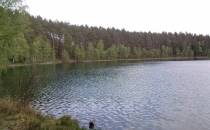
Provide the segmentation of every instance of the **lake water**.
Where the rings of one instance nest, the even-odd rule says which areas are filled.
[[[33,107],[44,114],[59,117],[63,115],[71,115],[73,118],[78,119],[81,125],[87,127],[89,121],[95,119],[96,125],[104,130],[210,130],[210,61],[165,61],[163,62],[115,63],[90,63],[82,64],[60,65],[45,65],[37,67],[20,67],[13,69],[9,69],[2,73],[0,83],[0,96],[12,96],[18,99],[22,99],[30,101]]]

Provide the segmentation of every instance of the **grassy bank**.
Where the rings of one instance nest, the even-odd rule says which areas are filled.
[[[28,105],[24,105],[18,102],[8,98],[6,99],[0,99],[0,130],[85,130],[80,128],[77,121],[75,120],[73,120],[69,117],[63,117],[59,119],[56,119],[52,117],[43,116],[40,114],[36,112]]]

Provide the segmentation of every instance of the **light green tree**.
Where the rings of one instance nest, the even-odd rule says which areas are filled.
[[[96,45],[95,52],[95,58],[98,60],[103,59],[105,56],[104,48],[104,44],[102,40],[99,40]]]
[[[77,61],[81,61],[85,59],[85,51],[84,47],[79,47],[77,44],[75,47],[74,53],[76,62]]]
[[[130,48],[125,46],[121,44],[118,46],[119,56],[119,58],[128,58],[130,54]]]
[[[141,58],[142,56],[142,52],[141,48],[135,47],[133,49],[134,57],[137,58]]]
[[[21,0],[1,0],[0,3],[0,53],[0,66],[5,66],[10,63],[9,62],[9,61],[16,62],[25,62],[28,56],[27,52],[28,50],[27,42],[24,37],[23,34],[26,30],[26,28],[28,25],[28,20],[26,20],[26,15],[24,11],[24,7]]]
[[[39,36],[40,37],[36,37],[32,44],[31,49],[30,47],[31,51],[31,58],[33,63],[38,62],[42,62],[51,61],[53,60],[53,56],[52,55],[54,50],[51,48],[49,42],[43,38]]]
[[[24,36],[25,35],[21,33],[17,35],[11,42],[12,42],[10,48],[8,50],[8,56],[9,60],[13,63],[24,63],[28,61],[29,61],[29,46]]]
[[[118,47],[117,49],[116,45],[112,45],[111,47],[106,50],[106,53],[107,59],[117,59],[118,57]]]
[[[68,63],[70,58],[69,55],[68,51],[64,50],[63,52],[63,56],[62,59],[64,63]]]
[[[207,55],[210,59],[210,49],[208,49]]]
[[[190,46],[186,46],[183,51],[183,56],[186,57],[193,57],[193,52]],[[202,51],[202,48],[201,49]]]
[[[172,48],[164,45],[163,45],[161,47],[161,56],[164,57],[168,57],[172,56]]]
[[[95,49],[92,43],[91,42],[89,43],[88,44],[86,52],[86,56],[87,60],[93,60],[94,58],[94,53]]]

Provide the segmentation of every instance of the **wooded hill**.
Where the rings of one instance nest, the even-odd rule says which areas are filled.
[[[32,16],[24,10],[21,0],[2,0],[0,3],[0,62],[2,66],[14,63],[35,63],[52,61],[56,59],[65,61],[72,60],[78,61],[87,60],[126,59],[155,58],[178,57],[195,57],[210,56],[210,36],[199,35],[188,33],[169,33],[165,32],[161,33],[141,32],[130,32],[123,29],[121,30],[113,28],[93,27],[72,25],[68,23],[43,19],[41,16]],[[9,3],[4,1],[14,1]]]

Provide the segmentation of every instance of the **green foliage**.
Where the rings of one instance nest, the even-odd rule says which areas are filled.
[[[134,47],[133,49],[134,57],[137,58],[141,58],[142,56],[142,52],[141,48]]]
[[[3,28],[1,29],[0,30],[0,43],[1,43],[0,47],[1,55],[2,59],[0,63],[2,64],[6,63],[7,65],[11,59],[12,63],[17,62],[25,62],[28,57],[28,47],[27,42],[24,36],[23,31],[23,26],[19,26],[20,22],[18,19],[19,19],[20,15],[16,15],[14,14],[11,16],[7,15],[9,16],[7,18],[3,19],[0,18],[0,28]],[[3,14],[6,14],[6,16],[8,12],[7,12]],[[9,21],[4,21],[5,19]],[[0,17],[4,17],[5,16],[0,16]]]
[[[182,56],[182,53],[180,49],[178,48],[176,48],[176,56],[178,57]]]
[[[8,58],[7,60],[8,55],[7,57],[8,53],[8,44],[4,43],[7,41],[3,40],[0,40],[0,69],[4,68],[4,66],[5,68],[8,63]]]
[[[178,56],[183,57],[196,57],[209,55],[210,40],[210,36],[195,35],[184,33],[164,33],[129,32],[124,30],[99,28],[95,27],[81,26],[71,25],[67,23],[43,19],[40,16],[36,17],[30,16],[28,13],[24,11],[24,6],[22,0],[0,0],[0,68],[3,68],[9,64],[16,63],[38,63],[51,61],[60,60],[67,61],[71,59],[78,61],[89,60],[123,59],[132,58],[157,58],[174,57]],[[49,34],[61,34],[65,36],[64,41],[64,45],[59,46],[61,40],[57,37],[53,38],[49,37]]]
[[[125,59],[123,58],[128,58],[130,54],[130,47],[127,47],[121,44],[118,46],[119,50],[119,58]]]
[[[208,49],[207,55],[210,59],[210,49]]]
[[[15,11],[7,10],[1,7],[0,8],[0,38],[2,40],[8,40],[14,37],[20,33],[23,33],[26,29],[27,25],[28,27],[29,22],[28,20],[25,12],[19,13],[21,12]]]
[[[193,57],[194,55],[194,53],[190,46],[186,46],[185,48],[181,50],[182,49],[176,48],[176,56],[181,57]]]
[[[106,53],[107,59],[117,59],[118,55],[118,50],[116,46],[117,45],[112,45],[111,47],[107,49]]]
[[[184,48],[183,52],[183,56],[188,57],[193,57],[193,52],[190,46],[188,46]],[[201,50],[201,52],[202,52],[202,51]]]
[[[13,38],[11,42],[11,46],[8,50],[8,56],[9,60],[13,63],[24,63],[29,60],[30,55],[29,54],[29,45],[27,43],[26,39],[25,39],[23,34],[22,34],[17,35],[14,39]]]
[[[62,59],[64,63],[68,63],[70,59],[69,54],[65,49],[63,52],[63,58]]]
[[[158,49],[152,49],[150,50],[149,51],[149,57],[154,58],[160,58],[160,50]]]
[[[24,105],[19,102],[13,100],[8,98],[9,99],[0,99],[0,129],[5,129],[24,130],[82,130],[79,126],[78,122],[76,120],[72,120],[71,118],[66,116],[59,119],[56,119],[52,117],[47,117],[43,116],[31,109],[31,107],[27,104]]]
[[[66,41],[64,45],[64,54],[66,50],[66,54],[67,52],[68,54],[69,59],[68,57],[69,61],[71,59],[75,59],[75,43],[72,41]]]
[[[75,60],[80,61],[84,60],[85,58],[85,51],[84,47],[80,47],[77,45],[76,44],[74,52],[75,58]]]
[[[161,56],[164,57],[168,57],[172,56],[172,48],[164,45],[163,45],[161,47]]]
[[[52,55],[54,54],[52,48],[51,48],[49,43],[46,39],[45,41],[42,37],[36,37],[31,46],[31,56],[30,56],[33,63],[40,62],[48,61],[52,61],[53,60],[53,56]]]
[[[28,20],[25,13],[19,11],[22,6],[22,1],[16,0],[4,0],[0,1],[0,49],[1,54],[0,55],[0,68],[5,67],[7,64],[12,63],[23,63],[27,61],[29,57],[29,46],[26,39],[25,38],[24,33],[25,33],[27,29],[26,28],[28,25]]]
[[[94,58],[94,51],[95,49],[92,43],[90,43],[92,42],[88,43],[88,46],[86,52],[86,59],[89,60],[93,60]]]
[[[105,56],[104,48],[104,44],[102,40],[99,40],[96,45],[95,51],[94,56],[95,54],[94,58],[97,60],[100,60],[104,58]]]

